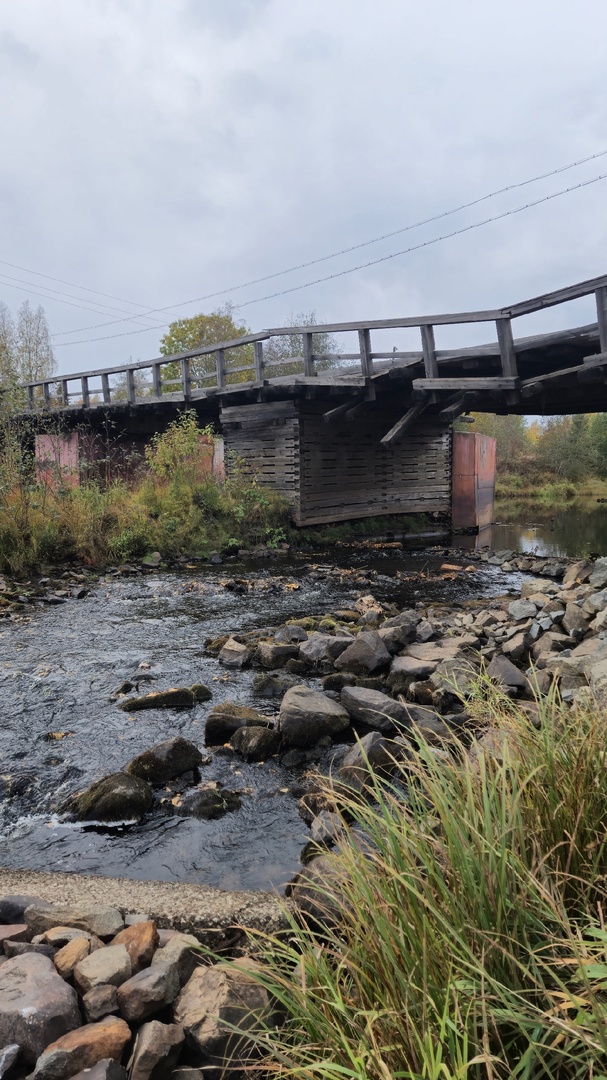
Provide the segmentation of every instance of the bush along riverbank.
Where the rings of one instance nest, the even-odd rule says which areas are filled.
[[[247,476],[237,462],[231,462],[230,475],[223,483],[212,477],[204,452],[212,436],[207,429],[199,430],[195,413],[186,412],[148,445],[144,459],[130,464],[130,479],[124,479],[125,468],[107,468],[104,483],[98,478],[102,463],[95,459],[93,475],[82,473],[78,487],[73,485],[74,478],[59,467],[37,468],[25,434],[6,428],[0,436],[0,572],[22,578],[45,564],[79,560],[96,567],[139,559],[157,550],[163,560],[174,560],[185,554],[203,557],[217,549],[238,549],[264,544],[276,547],[285,540],[289,521],[289,505],[286,499]]]
[[[399,609],[364,592],[348,608],[288,621],[278,628],[230,634],[205,645],[228,671],[257,666],[256,690],[268,703],[259,711],[228,702],[212,705],[212,691],[198,684],[149,695],[126,683],[112,697],[126,713],[209,701],[203,746],[171,736],[63,803],[62,812],[84,821],[141,819],[154,804],[164,812],[211,818],[232,812],[247,793],[204,783],[204,768],[215,753],[260,763],[276,757],[295,772],[290,791],[311,831],[301,870],[288,889],[289,934],[251,933],[245,957],[206,957],[194,968],[192,941],[159,939],[151,918],[124,930],[122,916],[100,926],[80,911],[45,907],[38,897],[0,900],[5,958],[0,965],[0,1034],[11,1080],[32,1070],[39,1080],[65,1080],[92,1066],[99,1080],[124,1080],[126,1063],[137,1080],[172,1075],[237,1077],[246,1066],[264,1075],[384,1080],[391,1078],[601,1077],[607,1074],[607,1033],[605,1027],[607,859],[607,775],[604,754],[607,713],[607,559],[574,563],[518,557],[514,552],[483,552],[480,559],[500,567],[525,571],[520,597]],[[450,561],[444,573],[467,572]]]

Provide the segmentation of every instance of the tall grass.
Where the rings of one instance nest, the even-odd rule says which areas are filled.
[[[258,939],[263,961],[259,978],[273,994],[285,1023],[260,1035],[264,1074],[333,1080],[415,1080],[603,1078],[607,1076],[607,930],[603,921],[607,876],[607,771],[605,767],[606,712],[593,706],[571,713],[553,698],[543,705],[538,729],[505,698],[481,691],[472,710],[493,728],[493,752],[456,741],[440,753],[420,740],[389,783],[374,780],[371,802],[326,791],[351,825],[345,841],[328,857],[332,872],[318,888],[318,901],[339,912],[337,925],[329,919],[321,935],[293,918],[288,936]]]

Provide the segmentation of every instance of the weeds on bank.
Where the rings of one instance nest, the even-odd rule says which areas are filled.
[[[0,571],[23,576],[45,562],[77,558],[96,566],[140,557],[156,549],[167,559],[183,554],[204,554],[213,548],[279,542],[286,534],[290,507],[284,498],[259,484],[235,464],[226,483],[219,483],[200,468],[200,448],[210,437],[209,431],[198,429],[195,414],[185,413],[162,434],[155,437],[146,454],[146,461],[125,480],[116,469],[106,482],[82,474],[80,486],[70,486],[70,476],[58,467],[37,475],[32,435],[7,422],[0,433]]]
[[[603,1078],[607,1077],[607,929],[604,918],[607,882],[607,771],[605,767],[605,710],[591,707],[569,711],[553,698],[542,705],[539,727],[532,726],[524,712],[480,682],[472,709],[477,719],[494,724],[493,753],[457,741],[439,751],[421,740],[390,782],[374,781],[372,801],[332,794],[338,808],[351,822],[349,834],[329,858],[332,870],[317,898],[339,917],[319,935],[291,920],[289,935],[258,939],[263,961],[258,977],[272,993],[284,1023],[267,1029],[260,1040],[263,1074],[330,1080],[464,1080]]]

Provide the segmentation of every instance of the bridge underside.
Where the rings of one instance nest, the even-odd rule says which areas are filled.
[[[449,424],[435,420],[414,425],[405,438],[389,450],[379,446],[378,431],[387,430],[399,419],[399,405],[383,401],[374,412],[358,416],[355,421],[342,419],[328,425],[323,421],[324,405],[318,402],[301,400],[224,408],[221,415],[227,462],[236,457],[246,464],[246,468],[259,482],[266,483],[286,496],[292,504],[294,521],[299,525],[309,525],[382,515],[436,511],[449,513],[451,505],[451,429]]]

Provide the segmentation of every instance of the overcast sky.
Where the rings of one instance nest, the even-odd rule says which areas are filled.
[[[251,329],[282,325],[291,313],[313,311],[324,321],[390,317],[498,306],[607,272],[607,179],[442,242],[283,296],[253,301],[403,250],[607,172],[607,156],[487,201],[434,223],[256,285],[241,285],[405,227],[501,188],[607,149],[607,7],[604,0],[508,0],[166,0],[4,0],[0,5],[0,298],[15,312],[25,298],[46,308],[59,370],[72,371],[156,356],[164,324],[232,300]],[[590,306],[580,305],[573,314],[545,315],[528,330],[593,319]],[[126,318],[154,308],[168,310],[133,322]]]

